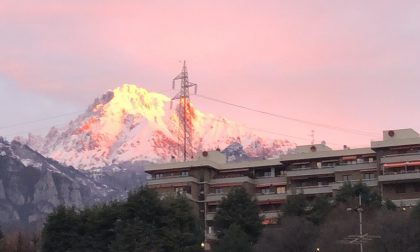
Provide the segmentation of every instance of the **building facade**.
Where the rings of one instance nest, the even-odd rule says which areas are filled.
[[[408,207],[417,204],[420,200],[420,135],[412,129],[384,130],[382,141],[372,141],[370,147],[366,148],[334,150],[323,144],[297,146],[293,154],[284,155],[276,159],[263,160],[244,162],[227,162],[226,156],[218,151],[204,152],[195,160],[184,162],[176,162],[148,165],[145,170],[149,175],[147,186],[156,190],[162,194],[183,194],[194,203],[195,211],[206,224],[206,236],[211,239],[214,235],[212,228],[212,222],[218,206],[223,198],[235,187],[242,186],[257,202],[265,224],[276,222],[288,195],[302,194],[309,198],[319,195],[331,196],[346,183],[362,183],[378,191],[383,199],[390,199],[399,207]]]

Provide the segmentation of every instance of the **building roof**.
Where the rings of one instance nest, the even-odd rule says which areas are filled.
[[[420,137],[419,135],[415,130],[411,129],[399,129],[397,130],[387,130],[383,131],[383,140],[379,141],[372,141],[371,143],[372,149],[377,149],[391,147],[396,146],[419,145],[420,145]]]

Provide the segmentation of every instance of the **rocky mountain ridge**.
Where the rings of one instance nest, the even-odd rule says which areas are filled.
[[[122,163],[147,161],[154,162],[164,162],[170,160],[172,156],[177,156],[178,144],[178,127],[179,117],[176,109],[170,109],[170,98],[162,94],[151,92],[133,85],[126,84],[107,92],[93,102],[85,112],[62,128],[53,127],[45,137],[30,135],[24,138],[16,139],[43,154],[66,165],[85,170],[94,170],[104,167],[111,167]],[[294,148],[294,144],[286,140],[270,138],[258,135],[248,128],[238,123],[210,114],[203,113],[192,106],[193,149],[196,153],[205,150],[225,149],[233,144],[241,145],[243,153],[252,158],[261,157],[267,158],[279,156],[288,150]]]

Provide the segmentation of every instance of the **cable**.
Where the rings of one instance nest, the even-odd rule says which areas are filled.
[[[47,121],[50,120],[67,116],[77,114],[75,113],[80,113],[80,111],[75,111],[77,112],[73,112],[64,114],[57,115],[55,116],[42,118],[37,120],[22,122],[9,125],[3,126],[0,127],[0,130],[11,128],[18,126],[24,125],[31,124],[43,121]]]
[[[311,140],[312,139],[301,137],[299,137],[282,133],[276,132],[271,131],[263,129],[251,127],[248,126],[243,124],[237,123],[238,124],[242,127],[255,131],[258,131],[274,135],[277,135],[285,137],[291,138],[308,141],[309,143]],[[206,118],[213,121],[225,122],[226,120],[221,119],[217,118]],[[328,142],[328,144],[340,147],[344,146],[341,144],[331,142]]]
[[[372,132],[363,131],[355,129],[354,129],[335,126],[304,120],[287,116],[277,114],[260,110],[240,105],[218,99],[206,96],[197,94],[196,96],[209,100],[220,103],[224,104],[254,112],[267,115],[278,118],[297,122],[304,124],[307,124],[320,127],[336,130],[342,131],[358,135],[369,136],[375,136],[377,135]]]

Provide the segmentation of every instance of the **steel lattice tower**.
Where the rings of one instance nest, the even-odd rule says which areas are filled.
[[[177,107],[177,111],[179,120],[179,126],[178,139],[179,149],[178,158],[181,158],[181,154],[184,161],[193,157],[193,148],[192,144],[193,140],[193,127],[192,123],[193,111],[190,101],[190,93],[189,89],[193,87],[195,88],[195,93],[197,93],[197,84],[189,82],[188,77],[188,73],[186,63],[184,60],[182,71],[173,79],[173,89],[175,89],[176,81],[179,80],[181,85],[180,88],[180,92],[171,100],[179,100],[179,103]]]

